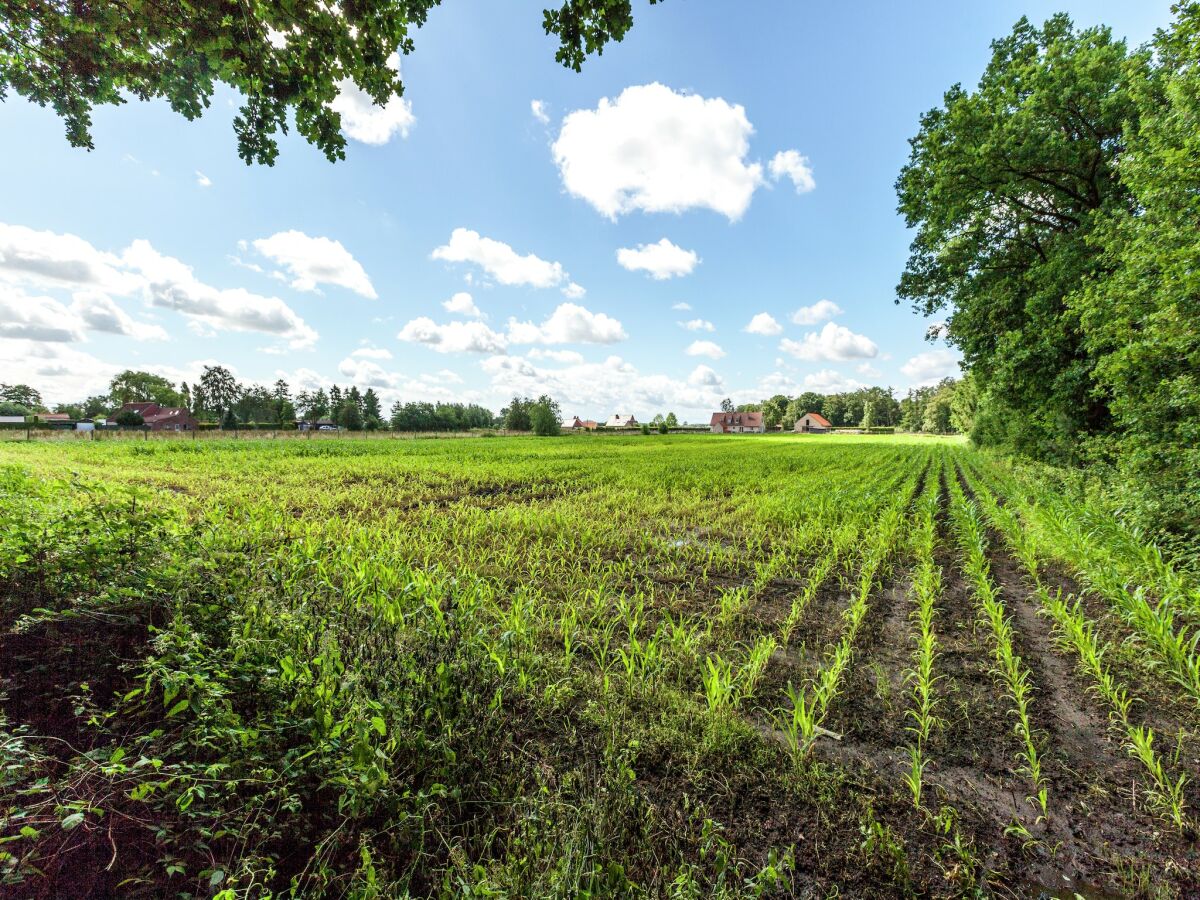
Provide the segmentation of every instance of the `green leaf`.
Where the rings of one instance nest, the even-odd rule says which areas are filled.
[[[371,726],[382,736],[386,736],[386,724],[383,718],[376,716],[371,719]]]
[[[170,718],[174,716],[188,708],[190,701],[186,697],[176,703],[167,713],[167,717]]]
[[[84,821],[85,817],[85,813],[81,812],[77,812],[68,816],[62,820],[61,826],[64,831],[69,831],[74,829]]]

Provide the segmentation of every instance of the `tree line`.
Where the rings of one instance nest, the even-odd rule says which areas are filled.
[[[892,388],[876,386],[828,394],[809,391],[793,397],[778,394],[757,403],[735,405],[729,398],[721,402],[722,411],[762,412],[765,427],[769,430],[779,427],[789,431],[807,413],[819,413],[834,427],[859,428],[893,428],[905,431],[941,434],[963,433],[971,429],[975,410],[973,382],[968,379],[945,378],[936,385],[910,389],[905,397],[897,400]]]
[[[952,86],[939,106],[923,115],[897,186],[900,210],[916,233],[897,294],[920,312],[943,319],[933,327],[961,349],[976,398],[970,434],[976,443],[1083,469],[1140,525],[1171,533],[1186,547],[1200,534],[1200,454],[1200,80],[1200,2],[1176,4],[1173,21],[1146,46],[1130,48],[1104,27],[1077,30],[1066,15],[1056,15],[1039,27],[1024,19],[992,46],[992,58],[975,90]]]

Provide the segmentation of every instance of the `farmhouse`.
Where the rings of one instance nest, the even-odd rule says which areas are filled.
[[[597,426],[597,422],[593,420],[581,420],[578,416],[574,416],[571,420],[564,421],[562,425],[563,430],[595,430]]]
[[[606,423],[606,428],[636,428],[639,424],[633,414],[614,413]]]
[[[740,433],[761,433],[765,432],[763,416],[762,412],[714,412],[710,421],[711,432],[715,434]]]
[[[808,412],[796,421],[794,427],[794,431],[798,433],[823,433],[833,428],[830,422],[818,413],[812,412]]]
[[[142,416],[144,424],[152,431],[192,431],[198,429],[198,422],[187,409],[179,407],[163,407],[153,402],[136,402],[124,404],[116,414],[128,411],[135,412]]]

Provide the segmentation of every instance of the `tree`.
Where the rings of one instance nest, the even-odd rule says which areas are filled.
[[[173,407],[182,405],[183,399],[180,392],[175,389],[174,383],[164,377],[143,371],[125,370],[112,378],[109,384],[109,392],[114,405],[119,406],[133,402],[153,402],[165,407]]]
[[[217,413],[224,421],[224,413],[233,407],[242,394],[242,389],[230,370],[222,366],[204,366],[199,384],[205,404],[204,410]]]
[[[144,420],[142,415],[133,409],[120,411],[112,420],[118,425],[122,427],[140,427],[144,425]]]
[[[357,405],[348,396],[343,402],[337,417],[338,424],[350,431],[362,431],[364,424],[362,415]]]
[[[1129,192],[1118,182],[1117,167],[1125,124],[1136,127],[1140,115],[1129,85],[1148,62],[1148,54],[1133,55],[1103,27],[1077,32],[1066,15],[1056,15],[1039,28],[1021,18],[1009,36],[992,44],[992,57],[975,92],[956,85],[945,94],[943,106],[925,113],[897,185],[900,210],[916,233],[897,294],[927,316],[949,310],[946,333],[976,377],[981,396],[1003,404],[1012,414],[997,413],[994,420],[1014,424],[995,438],[1016,449],[1049,458],[1076,459],[1081,438],[1105,430],[1110,419],[1105,392],[1098,389],[1094,358],[1083,339],[1071,298],[1085,281],[1101,275],[1107,265],[1089,237],[1108,211],[1131,208]]]
[[[734,405],[730,398],[726,398],[721,401],[720,407],[722,412],[729,413],[736,411]]]
[[[81,420],[85,418],[82,405],[75,403],[60,403],[55,405],[53,412],[58,413],[67,414],[72,420]]]
[[[536,434],[542,436],[556,436],[560,434],[562,414],[559,404],[547,395],[542,395],[528,408],[531,430]]]
[[[0,400],[0,415],[7,416],[28,416],[32,413],[29,407],[10,400]]]
[[[0,23],[0,98],[10,89],[40,105],[50,105],[63,120],[70,145],[92,149],[91,112],[96,105],[121,105],[128,97],[165,99],[173,109],[193,121],[209,106],[218,81],[229,86],[244,99],[233,123],[241,159],[271,165],[279,154],[275,133],[288,133],[290,123],[331,161],[346,157],[341,114],[331,105],[348,79],[380,106],[403,95],[404,88],[394,54],[414,51],[413,32],[425,23],[429,10],[441,0],[358,0],[352,3],[273,3],[231,4],[223,0],[191,0],[187,4],[125,3],[63,3],[38,0],[4,5]],[[631,0],[567,0],[560,9],[544,11],[543,29],[560,40],[555,59],[578,72],[587,55],[601,52],[610,40],[620,41],[633,24]]]
[[[45,409],[40,393],[36,389],[24,384],[15,384],[11,385],[0,383],[0,400],[7,401],[25,407],[31,412],[41,411]]]
[[[82,413],[84,417],[89,419],[104,415],[112,408],[111,399],[108,395],[94,395],[89,397],[82,403]]]
[[[504,429],[512,431],[528,431],[532,429],[531,412],[530,408],[533,402],[528,397],[522,398],[514,396],[508,407],[500,411]]]
[[[188,383],[185,381],[181,381],[179,392],[180,396],[180,406],[190,410],[192,407],[192,398],[190,389]]]
[[[363,418],[365,427],[371,431],[377,430],[382,425],[382,412],[379,398],[373,388],[368,388],[363,396]]]
[[[679,423],[675,413],[673,412],[668,412],[665,421],[668,428],[674,428],[678,427]]]
[[[875,426],[874,413],[874,401],[869,399],[863,402],[863,410],[859,428],[865,430],[869,430]]]
[[[225,410],[221,418],[220,425],[221,430],[237,430],[239,424],[236,415],[231,407]]]

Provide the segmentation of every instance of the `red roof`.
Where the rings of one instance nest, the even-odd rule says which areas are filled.
[[[717,412],[711,415],[710,426],[754,428],[763,427],[763,414],[759,412]]]
[[[804,414],[808,417],[816,424],[822,427],[832,427],[831,423],[820,414],[815,412],[811,412]]]

